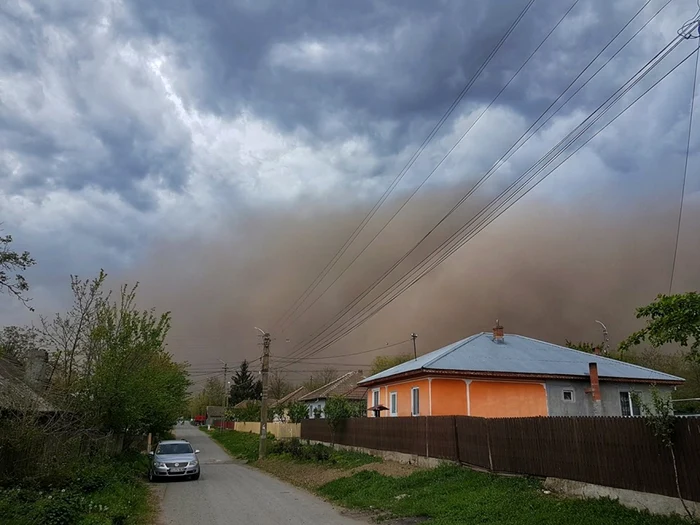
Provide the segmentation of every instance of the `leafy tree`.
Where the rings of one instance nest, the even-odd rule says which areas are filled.
[[[199,393],[192,397],[189,403],[189,411],[192,416],[206,414],[206,406],[221,406],[224,400],[226,393],[223,383],[219,378],[213,377],[207,378],[203,388]]]
[[[678,497],[682,504],[691,521],[695,522],[695,517],[686,504],[682,496],[679,481],[677,462],[674,447],[676,422],[671,398],[663,396],[656,387],[652,387],[651,392],[652,401],[651,405],[645,404],[638,395],[635,394],[636,401],[640,406],[646,422],[651,428],[654,434],[663,446],[669,449],[672,460],[675,481]]]
[[[262,384],[260,380],[256,380],[250,371],[248,361],[244,360],[239,367],[233,378],[232,385],[230,391],[230,397],[229,404],[233,406],[245,400],[257,399],[261,399],[262,395]]]
[[[105,432],[112,432],[125,435],[127,444],[130,438],[147,433],[162,434],[168,431],[185,408],[189,383],[184,365],[173,362],[171,356],[165,349],[165,339],[170,328],[170,313],[156,315],[153,310],[139,311],[135,306],[136,285],[132,287],[123,285],[117,301],[99,301],[97,308],[97,321],[90,335],[90,345],[93,349],[92,363],[88,370],[84,368],[73,392],[82,402],[82,415],[91,425]]]
[[[335,444],[336,431],[341,430],[347,420],[354,415],[354,410],[351,403],[347,398],[340,396],[333,396],[326,400],[325,411],[325,418],[330,428],[331,434],[331,445]]]
[[[625,352],[646,340],[655,347],[670,343],[676,343],[683,347],[690,347],[688,358],[700,362],[700,294],[696,292],[689,292],[684,294],[666,295],[660,294],[652,304],[638,308],[636,312],[636,318],[646,318],[646,327],[632,334],[620,344],[620,351]]]
[[[287,414],[292,423],[301,423],[304,419],[308,419],[309,415],[308,407],[305,403],[299,402],[292,402],[287,408]]]
[[[32,350],[40,349],[40,335],[34,327],[10,326],[6,326],[0,333],[0,357],[5,356],[9,356],[23,363],[27,354]]]
[[[13,250],[10,246],[13,241],[11,234],[5,236],[0,236],[0,292],[6,292],[15,297],[31,311],[35,311],[29,305],[29,300],[25,295],[29,289],[29,285],[22,273],[37,263],[26,250],[20,253]]]
[[[378,356],[373,360],[369,375],[373,375],[413,359],[412,354],[401,354],[393,356]]]
[[[565,342],[565,346],[569,348],[581,351],[588,353],[594,353],[596,348],[600,348],[598,346],[592,343],[586,342],[581,342],[575,343],[567,339]]]

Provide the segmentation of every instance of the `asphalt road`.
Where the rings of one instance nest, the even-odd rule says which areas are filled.
[[[331,525],[357,525],[363,523],[342,515],[333,507],[324,501],[253,468],[232,460],[220,446],[197,428],[186,424],[175,429],[177,437],[190,441],[195,449],[200,449],[199,457],[202,475],[198,481],[167,481],[156,484],[162,498],[161,523],[169,525],[190,525],[194,524],[221,525],[241,524],[250,525],[308,524]]]

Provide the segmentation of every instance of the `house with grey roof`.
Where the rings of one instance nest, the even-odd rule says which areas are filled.
[[[498,322],[491,333],[479,333],[364,379],[357,384],[368,388],[367,407],[382,405],[389,407],[388,416],[451,415],[466,415],[486,417],[580,416],[641,416],[635,394],[648,403],[653,384],[665,395],[684,382],[682,378],[596,354],[592,354],[515,334],[506,334]]]
[[[4,412],[20,413],[24,412],[47,413],[57,412],[56,408],[40,394],[46,387],[46,366],[47,357],[44,351],[30,352],[26,363],[22,364],[15,359],[7,356],[0,357],[0,415]]]
[[[309,408],[309,418],[323,418],[325,415],[325,408],[327,399],[336,396],[344,397],[350,401],[363,402],[367,395],[367,387],[357,385],[364,377],[362,370],[349,372],[319,388],[300,397],[298,401],[306,403]]]

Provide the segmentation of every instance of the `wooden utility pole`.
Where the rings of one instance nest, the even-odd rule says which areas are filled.
[[[416,342],[416,338],[418,337],[416,333],[412,333],[411,336],[412,341],[413,339],[414,358],[415,359],[417,359]]]
[[[265,458],[266,452],[267,430],[267,424],[269,377],[269,362],[271,338],[269,333],[263,331],[259,329],[263,334],[263,347],[262,370],[262,390],[260,422],[259,459]]]

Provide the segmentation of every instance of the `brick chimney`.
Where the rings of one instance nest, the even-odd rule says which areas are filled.
[[[492,328],[493,334],[493,341],[497,343],[503,343],[504,341],[504,329],[502,325],[500,324],[498,319],[496,319],[496,325]]]
[[[601,355],[601,351],[599,347],[595,347],[594,350],[594,354],[597,356]]]
[[[602,416],[602,405],[597,365],[594,361],[589,363],[590,388],[585,391],[592,393],[593,407],[594,416]]]

